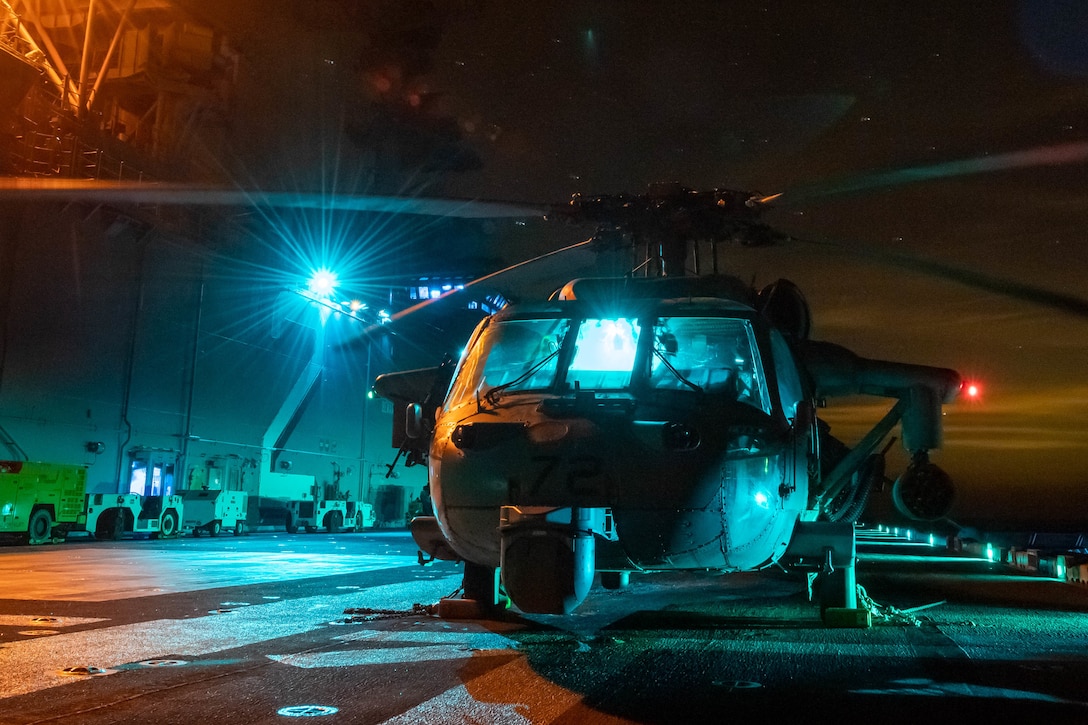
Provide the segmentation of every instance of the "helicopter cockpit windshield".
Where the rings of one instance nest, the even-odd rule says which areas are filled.
[[[580,322],[575,342],[573,358],[567,371],[565,382],[568,389],[591,390],[622,390],[630,387],[634,371],[641,328],[637,322],[623,318],[587,318]]]
[[[649,379],[650,387],[657,389],[688,387],[710,393],[725,393],[740,401],[770,414],[770,402],[762,364],[751,323],[747,320],[738,318],[679,316],[659,318],[654,325],[654,350]]]
[[[447,409],[483,399],[494,405],[506,394],[537,392],[542,394],[567,395],[575,391],[635,395],[641,392],[673,390],[727,397],[770,414],[771,402],[753,327],[749,320],[731,316],[591,317],[552,316],[529,318],[492,319],[467,353],[447,401]]]
[[[473,347],[468,351],[447,401],[447,410],[481,395],[496,397],[504,391],[546,390],[554,385],[562,343],[570,324],[569,319],[549,317],[529,319],[510,319],[488,325]]]

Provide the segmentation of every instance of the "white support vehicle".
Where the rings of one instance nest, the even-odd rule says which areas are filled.
[[[262,473],[260,477],[260,494],[257,503],[260,522],[284,527],[288,533],[296,533],[300,528],[311,533],[323,527],[332,534],[341,531],[347,522],[350,529],[353,524],[348,515],[348,502],[340,499],[323,499],[315,493],[320,489],[312,475],[280,473]]]
[[[184,502],[183,530],[197,536],[204,532],[214,537],[224,530],[231,531],[236,537],[245,533],[248,504],[248,495],[242,491],[227,491],[215,489],[183,490],[180,494]]]
[[[85,529],[99,539],[119,540],[125,533],[147,534],[152,538],[172,538],[178,535],[184,505],[180,495],[160,496],[141,496],[131,493],[93,493],[86,496],[86,520]]]
[[[376,524],[376,517],[373,505],[368,503],[361,503],[354,501],[347,501],[344,530],[357,532],[369,528],[373,528]]]
[[[347,502],[342,500],[317,500],[307,497],[303,499],[288,501],[286,505],[287,511],[285,525],[287,532],[296,533],[299,528],[304,528],[306,532],[312,533],[323,527],[329,533],[338,533],[342,530],[347,519]]]

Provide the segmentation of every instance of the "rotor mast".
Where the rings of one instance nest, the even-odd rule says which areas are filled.
[[[760,220],[762,206],[772,198],[751,192],[726,189],[697,191],[672,183],[654,184],[642,195],[623,194],[586,197],[576,193],[567,206],[556,209],[556,214],[577,223],[596,223],[594,241],[601,246],[629,246],[638,254],[640,249],[644,259],[631,271],[649,277],[679,277],[702,273],[697,244],[693,270],[687,268],[689,244],[709,240],[714,248],[713,272],[718,273],[716,249],[720,241],[735,241],[747,246],[771,244],[782,236]]]

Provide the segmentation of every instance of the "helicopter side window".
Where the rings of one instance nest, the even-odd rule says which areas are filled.
[[[713,317],[671,317],[659,319],[654,328],[655,354],[651,362],[650,387],[658,389],[686,389],[693,385],[708,393],[723,393],[765,412],[771,412],[766,383],[751,324],[745,319]]]
[[[785,417],[791,419],[795,418],[797,405],[804,397],[804,392],[797,365],[786,340],[777,330],[771,329],[772,352],[774,356],[776,375],[781,400]]]
[[[570,388],[591,389],[623,389],[630,385],[641,327],[638,322],[624,318],[609,319],[605,318],[587,318],[580,324],[575,342],[575,350],[567,374],[566,382]]]

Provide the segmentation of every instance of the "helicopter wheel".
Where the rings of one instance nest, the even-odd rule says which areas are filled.
[[[828,574],[821,574],[819,578],[819,591],[818,595],[821,619],[826,619],[827,609],[842,609],[848,607],[848,598],[846,588],[846,573],[843,568],[839,568]]]
[[[867,628],[873,625],[869,609],[858,607],[857,587],[854,566],[837,568],[829,573],[821,574],[818,579],[819,589],[818,595],[821,619],[825,626],[835,628]]]

